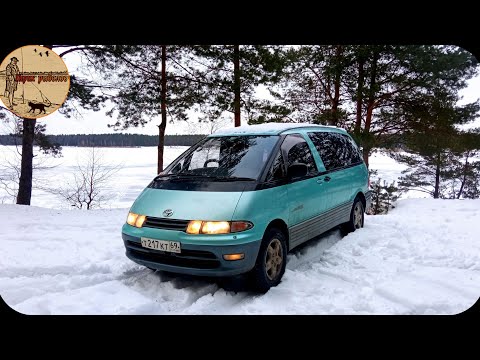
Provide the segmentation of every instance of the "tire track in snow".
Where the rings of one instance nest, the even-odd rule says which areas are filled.
[[[319,262],[328,261],[322,258],[325,252],[332,247],[338,242],[342,240],[342,238],[338,229],[334,229],[308,242],[303,244],[297,248],[293,249],[291,253],[288,255],[286,268],[293,271],[300,270],[304,268],[306,264],[309,269],[314,264]]]
[[[214,282],[203,279],[181,275],[167,273],[159,271],[154,272],[149,269],[142,269],[135,273],[131,274],[121,280],[122,284],[150,299],[155,302],[162,302],[163,307],[170,312],[179,312],[189,307],[203,297],[213,295],[221,288]]]

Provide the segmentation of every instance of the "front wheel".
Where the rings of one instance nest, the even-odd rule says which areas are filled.
[[[352,207],[350,216],[350,220],[341,226],[342,233],[344,236],[351,232],[353,232],[357,229],[364,227],[364,207],[362,201],[358,198],[356,198]]]
[[[256,290],[262,293],[267,292],[270,288],[278,285],[285,271],[287,251],[286,240],[285,236],[282,231],[275,228],[271,228],[266,233],[262,241],[255,266],[251,273],[253,285]]]

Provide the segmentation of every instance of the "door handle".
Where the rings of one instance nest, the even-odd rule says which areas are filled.
[[[317,183],[319,184],[323,184],[324,182],[328,182],[332,179],[328,176],[325,176],[327,177],[317,179]]]

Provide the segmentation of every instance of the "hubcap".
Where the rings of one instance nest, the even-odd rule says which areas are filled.
[[[274,238],[269,244],[267,248],[267,252],[265,260],[266,272],[268,278],[272,281],[276,279],[280,272],[282,267],[283,261],[283,250],[279,239]]]
[[[353,220],[355,229],[359,229],[359,228],[363,227],[363,210],[362,206],[360,202],[357,202],[354,209]]]

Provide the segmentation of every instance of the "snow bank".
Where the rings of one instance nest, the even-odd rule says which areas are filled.
[[[407,199],[399,202],[398,207],[385,216],[367,216],[365,228],[342,239],[337,230],[309,243],[289,256],[286,273],[281,284],[264,295],[226,291],[213,282],[190,277],[170,275],[152,271],[135,264],[126,258],[120,232],[129,209],[86,211],[68,211],[12,205],[0,205],[0,217],[3,221],[0,242],[0,295],[14,309],[25,314],[456,314],[472,306],[480,294],[480,239],[476,225],[480,216],[480,200],[453,200]]]

